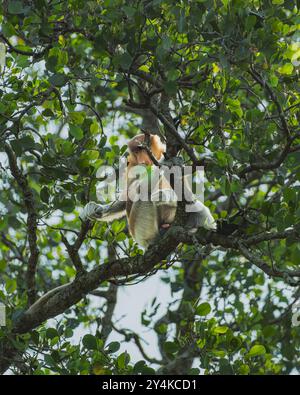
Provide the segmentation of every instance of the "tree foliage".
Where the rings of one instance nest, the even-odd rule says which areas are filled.
[[[296,2],[291,0],[180,0],[125,1],[121,0],[32,0],[2,1],[0,18],[2,48],[6,47],[6,58],[0,74],[0,155],[1,162],[0,201],[0,301],[6,305],[7,325],[0,330],[0,369],[29,374],[74,374],[133,373],[288,374],[299,368],[299,327],[292,325],[291,319],[299,294],[299,244],[300,152],[299,108],[300,16]],[[96,172],[100,165],[114,165],[125,151],[125,141],[139,132],[141,127],[166,136],[169,158],[179,155],[189,164],[206,166],[206,202],[219,224],[218,233],[201,231],[192,239],[179,222],[144,254],[128,235],[124,221],[116,221],[111,225],[82,223],[77,215],[85,203],[96,198]],[[176,304],[170,305],[165,316],[157,317],[158,299],[141,316],[142,324],[156,333],[161,356],[158,360],[145,353],[140,335],[114,324],[113,316],[119,286],[144,279],[150,275],[157,276],[170,286]],[[107,342],[112,330],[122,334],[125,342],[135,342],[143,358],[135,363],[127,352],[121,353],[118,342]],[[48,290],[70,282],[33,311],[27,308]],[[76,345],[71,340],[74,332],[80,325],[94,326]],[[97,298],[97,307],[90,307],[91,293]]]

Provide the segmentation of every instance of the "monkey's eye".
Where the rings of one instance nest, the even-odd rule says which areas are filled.
[[[137,146],[134,150],[134,152],[139,152],[143,150],[145,148],[142,146]]]

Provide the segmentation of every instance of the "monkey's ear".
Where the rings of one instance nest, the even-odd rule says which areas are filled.
[[[157,135],[152,135],[151,142],[151,150],[152,152],[159,161],[161,159],[163,154],[166,150],[166,145],[162,143],[162,142],[159,136]]]
[[[128,146],[129,152],[133,152],[134,150],[134,148],[136,144],[134,139],[133,139],[128,142]]]
[[[131,153],[129,153],[127,157],[127,166],[132,165],[136,165],[137,163],[136,164],[136,159],[134,155]]]

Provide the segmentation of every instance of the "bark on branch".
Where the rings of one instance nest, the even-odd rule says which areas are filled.
[[[36,286],[35,281],[36,269],[38,261],[39,251],[37,245],[37,214],[35,206],[35,202],[33,193],[28,183],[27,179],[19,168],[18,166],[16,157],[14,153],[9,144],[5,144],[5,150],[8,157],[10,169],[12,174],[21,190],[24,200],[25,207],[27,212],[27,220],[28,238],[30,254],[28,260],[26,280],[27,284],[28,301],[30,306],[35,301],[36,297]]]

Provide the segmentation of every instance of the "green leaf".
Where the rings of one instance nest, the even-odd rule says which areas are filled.
[[[185,29],[186,22],[186,18],[185,11],[184,9],[181,9],[180,12],[177,27],[178,25],[178,31],[179,33],[183,33]]]
[[[92,261],[95,257],[96,250],[92,247],[90,247],[87,253],[87,257],[89,261]]]
[[[136,11],[136,9],[132,7],[128,6],[123,6],[123,9],[125,13],[128,17],[133,17]]]
[[[97,350],[98,346],[96,337],[90,334],[86,334],[83,338],[82,340],[83,346],[89,350]]]
[[[33,331],[30,333],[31,339],[35,345],[38,345],[39,343],[39,335],[38,331]]]
[[[102,136],[104,137],[101,137],[100,141],[98,146],[100,147],[98,148],[101,148],[105,146],[107,141],[107,136]]]
[[[7,262],[3,259],[4,260],[0,260],[0,272],[3,272],[5,269],[7,265]]]
[[[53,74],[49,79],[49,81],[52,85],[60,87],[66,84],[67,80],[68,80],[66,76],[63,74]]]
[[[248,365],[244,364],[242,365],[241,365],[239,369],[239,373],[243,375],[248,375],[250,373],[250,369]]]
[[[59,61],[57,56],[49,56],[47,60],[46,61],[46,66],[48,70],[54,73],[55,72],[58,65]]]
[[[165,90],[168,95],[175,95],[177,91],[177,83],[174,81],[165,81],[163,85]]]
[[[200,374],[200,370],[197,368],[191,368],[188,372],[189,375],[198,375]]]
[[[226,352],[222,350],[213,350],[212,353],[216,356],[220,358],[224,358],[226,356]]]
[[[227,177],[222,177],[220,185],[221,192],[225,195],[229,196],[231,193],[231,185]]]
[[[48,188],[44,186],[41,190],[40,192],[40,196],[41,200],[45,203],[49,203],[50,193]]]
[[[44,360],[47,365],[51,367],[54,366],[56,366],[56,362],[55,361],[51,355],[44,355]]]
[[[290,75],[293,73],[294,67],[291,63],[286,63],[286,64],[278,68],[278,72],[281,74]]]
[[[99,127],[98,123],[94,120],[92,124],[90,126],[90,130],[91,134],[95,135],[99,133]]]
[[[235,99],[227,98],[226,102],[231,112],[237,114],[239,118],[241,118],[243,114],[240,101],[237,99]]]
[[[22,14],[24,10],[23,5],[21,1],[12,1],[10,0],[8,3],[8,12],[11,14]]]
[[[64,155],[68,156],[72,154],[74,150],[72,143],[69,141],[64,141],[62,142],[61,143],[61,150]]]
[[[76,202],[74,197],[69,197],[71,198],[65,197],[64,198],[58,201],[56,205],[56,208],[60,209],[65,212],[71,213],[74,211]]]
[[[120,343],[118,342],[111,342],[111,344],[110,342],[106,348],[106,351],[109,353],[113,353],[117,352],[120,348]]]
[[[140,70],[144,72],[149,73],[150,71],[148,66],[147,65],[143,65],[139,67],[139,71]]]
[[[16,280],[14,279],[7,279],[5,284],[5,288],[7,292],[7,293],[11,294],[12,293],[16,290],[17,286]]]
[[[45,117],[54,117],[54,114],[52,110],[48,108],[46,109],[42,112],[42,115]]]
[[[197,306],[196,311],[196,315],[202,316],[206,316],[211,312],[211,308],[209,303],[205,302]]]
[[[271,74],[269,78],[270,82],[270,85],[273,87],[277,87],[279,79],[273,74],[272,75]]]
[[[127,238],[126,234],[122,232],[123,233],[119,233],[116,237],[116,241],[119,242],[125,241]]]
[[[69,113],[69,118],[70,118],[72,123],[78,124],[82,124],[85,118],[85,114],[84,112],[76,111],[77,112],[74,111],[70,112]]]
[[[18,140],[11,140],[11,144],[12,148],[17,156],[21,156],[22,152],[22,145],[20,141]]]
[[[73,124],[70,124],[69,127],[69,131],[70,135],[74,137],[77,140],[81,140],[83,138],[84,134],[83,130],[79,127]]]
[[[246,19],[245,26],[247,31],[249,31],[255,26],[257,18],[253,15],[249,15]]]
[[[48,328],[46,331],[46,336],[48,339],[52,339],[56,337],[59,337],[59,335],[56,329],[54,328]]]
[[[136,363],[135,364],[133,369],[135,373],[140,373],[142,372],[144,367],[145,367],[145,361],[143,360],[141,360]]]
[[[180,76],[181,74],[179,70],[175,69],[172,69],[168,71],[167,76],[167,77],[169,81],[173,81],[177,80]]]
[[[120,222],[116,221],[115,220],[112,224],[111,228],[114,233],[118,233],[125,229],[125,227],[126,225],[124,221]]]
[[[124,53],[124,54],[117,56],[117,62],[122,68],[127,69],[129,68],[133,60],[132,56],[127,52]]]
[[[164,343],[164,349],[167,353],[172,354],[176,353],[179,349],[178,344],[174,342],[168,341]]]
[[[254,345],[250,350],[247,355],[247,357],[251,358],[254,357],[261,355],[264,355],[266,352],[266,350],[264,346],[262,345]]]
[[[123,369],[127,366],[130,360],[130,356],[126,351],[124,352],[118,356],[117,360],[117,364],[118,368]]]
[[[168,329],[168,325],[164,323],[159,324],[161,325],[155,327],[156,332],[160,334],[166,334]]]
[[[229,328],[225,326],[219,326],[215,328],[214,327],[213,332],[216,334],[225,334],[228,330]]]
[[[90,160],[94,160],[98,159],[99,155],[99,152],[95,150],[87,150],[86,152],[85,150],[84,157],[85,157]]]
[[[70,328],[66,328],[64,336],[67,338],[68,338],[72,337],[74,333],[72,329]]]

